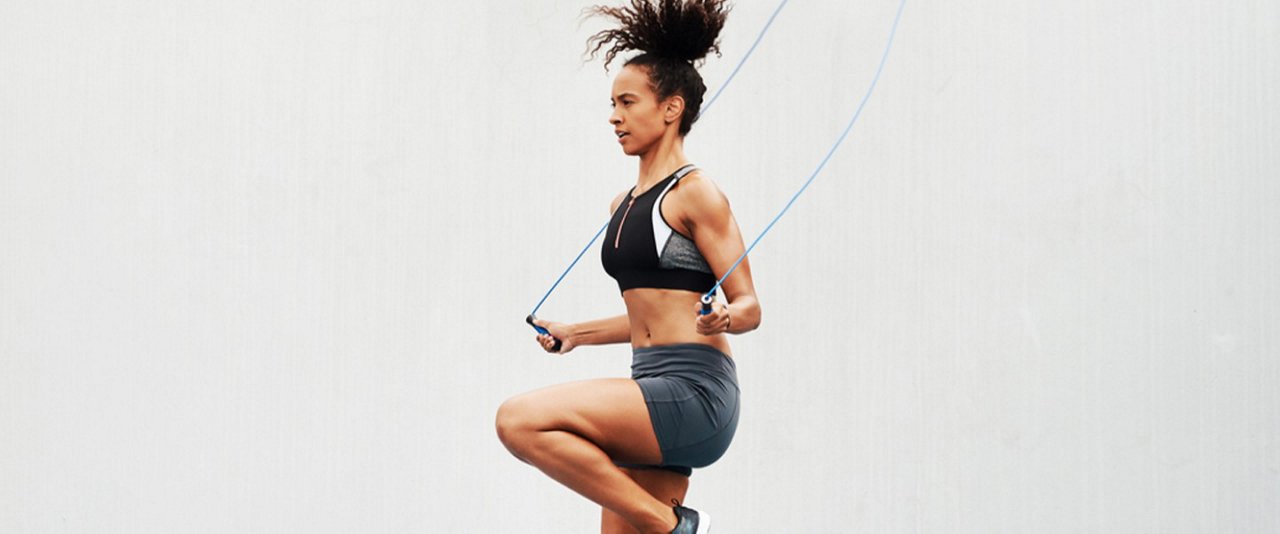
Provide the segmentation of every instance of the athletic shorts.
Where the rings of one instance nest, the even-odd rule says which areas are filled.
[[[662,454],[661,464],[654,466],[619,464],[624,467],[665,469],[689,476],[694,468],[706,467],[720,458],[726,451],[735,433],[739,418],[739,393],[734,360],[710,345],[692,343],[677,344],[633,349],[632,377],[640,386]]]

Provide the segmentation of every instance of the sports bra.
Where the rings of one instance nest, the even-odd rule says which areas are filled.
[[[673,230],[661,213],[661,203],[669,191],[681,178],[696,169],[689,163],[638,196],[633,197],[634,187],[628,193],[615,211],[608,225],[601,258],[605,271],[616,280],[621,291],[634,288],[660,288],[707,292],[714,286],[717,280],[707,262],[691,239]]]

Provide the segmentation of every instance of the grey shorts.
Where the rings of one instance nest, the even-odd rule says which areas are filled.
[[[694,468],[706,467],[720,458],[726,451],[735,433],[739,418],[739,393],[734,360],[712,346],[692,342],[652,347],[641,348],[633,350],[632,377],[640,386],[662,454],[662,464],[654,466],[618,464],[630,468],[659,468],[673,471],[689,476]]]

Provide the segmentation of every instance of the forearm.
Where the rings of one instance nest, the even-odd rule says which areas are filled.
[[[617,343],[627,343],[631,341],[631,328],[628,316],[624,314],[618,316],[579,323],[571,325],[571,338],[576,345],[599,345]]]
[[[736,298],[728,304],[729,320],[728,334],[740,334],[752,331],[759,327],[761,320],[761,308],[757,299],[749,294]]]

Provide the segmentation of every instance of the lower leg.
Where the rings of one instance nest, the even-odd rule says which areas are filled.
[[[622,468],[623,472],[659,501],[665,503],[675,500],[683,502],[689,485],[689,478],[679,473],[660,469],[632,468]],[[601,508],[601,534],[640,534],[622,517],[608,508]]]
[[[618,514],[641,533],[669,533],[677,525],[677,519],[670,505],[658,500],[614,464],[607,454],[592,442],[570,432],[552,430],[532,432],[528,437],[529,442],[522,452],[523,458],[557,481],[602,506]]]

